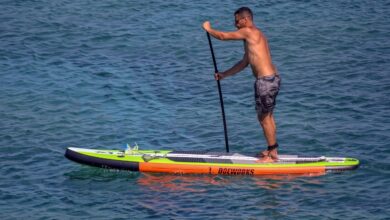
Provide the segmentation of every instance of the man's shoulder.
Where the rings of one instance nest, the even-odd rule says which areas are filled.
[[[256,31],[260,31],[257,27],[253,26],[251,27],[244,27],[239,30],[241,30],[251,32]]]
[[[258,28],[254,27],[245,27],[243,28],[242,28],[239,30],[243,33],[248,37],[250,37],[261,34],[261,32]]]
[[[249,39],[251,39],[257,41],[257,39],[261,39],[263,36],[263,35],[260,29],[254,26],[255,27],[248,27],[246,31],[247,31],[248,40]]]

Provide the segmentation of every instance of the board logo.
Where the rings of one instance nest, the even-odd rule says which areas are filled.
[[[221,175],[254,175],[254,169],[248,169],[232,168],[219,168],[218,170],[218,174]]]

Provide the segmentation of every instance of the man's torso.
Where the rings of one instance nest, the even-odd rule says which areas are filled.
[[[254,27],[250,28],[250,32],[251,30],[250,36],[245,42],[245,53],[247,54],[249,63],[251,66],[253,74],[257,78],[272,75],[276,73],[276,69],[272,62],[271,56],[267,40],[263,33],[258,29]]]

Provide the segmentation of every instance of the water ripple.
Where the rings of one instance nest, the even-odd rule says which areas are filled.
[[[53,0],[49,2],[41,1],[5,1],[1,2],[0,61],[0,151],[2,157],[0,175],[0,219],[19,219],[27,217],[36,219],[109,218],[126,219],[130,218],[195,219],[205,218],[226,219],[386,219],[390,214],[388,185],[389,181],[390,102],[389,53],[389,5],[386,1],[320,2],[259,1],[250,3],[241,1],[216,3],[183,1],[179,3],[159,1],[144,2],[115,0],[102,2]],[[212,75],[213,69],[205,33],[201,28],[201,23],[208,18],[217,29],[233,30],[233,11],[242,5],[249,5],[255,13],[255,21],[268,37],[274,61],[282,77],[282,86],[275,113],[281,152],[289,154],[359,157],[362,164],[358,170],[338,175],[310,176],[221,177],[215,176],[144,174],[105,170],[78,165],[65,159],[63,153],[67,146],[99,148],[123,148],[125,144],[137,142],[141,148],[220,151],[224,150],[223,131],[217,89]],[[221,83],[224,96],[231,148],[235,152],[257,152],[266,146],[255,112],[253,96],[253,80],[249,69]],[[214,46],[220,70],[226,70],[243,56],[242,42],[222,42],[213,40]]]

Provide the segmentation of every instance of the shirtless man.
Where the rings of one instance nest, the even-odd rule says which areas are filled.
[[[203,28],[212,36],[220,40],[243,40],[244,42],[245,53],[243,57],[239,62],[229,69],[223,72],[215,73],[215,79],[220,80],[233,75],[241,71],[249,65],[250,65],[254,76],[256,79],[254,87],[255,89],[255,97],[257,115],[269,148],[261,153],[262,158],[258,162],[271,162],[278,159],[276,133],[276,127],[273,115],[273,111],[275,106],[275,100],[279,91],[280,83],[280,78],[272,62],[269,48],[267,40],[265,36],[254,24],[252,11],[246,7],[241,7],[234,13],[235,19],[235,25],[238,31],[230,32],[223,32],[213,29],[209,21],[203,22]]]

